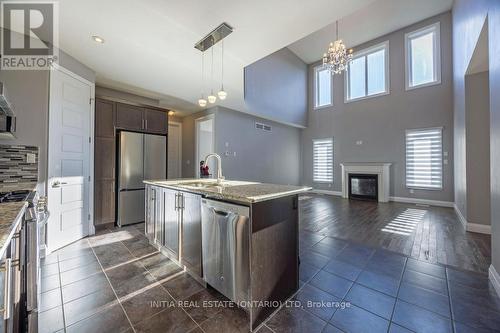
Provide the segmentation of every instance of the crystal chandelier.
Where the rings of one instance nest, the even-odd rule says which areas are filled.
[[[331,75],[339,74],[345,70],[352,59],[353,55],[351,50],[353,49],[347,50],[345,45],[342,40],[338,38],[338,21],[336,21],[336,38],[335,42],[331,42],[328,48],[328,52],[323,55],[323,66],[330,71]]]

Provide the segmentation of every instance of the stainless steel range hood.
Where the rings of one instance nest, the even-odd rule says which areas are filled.
[[[15,137],[16,121],[12,105],[8,100],[6,96],[5,85],[0,81],[0,139],[9,139]]]

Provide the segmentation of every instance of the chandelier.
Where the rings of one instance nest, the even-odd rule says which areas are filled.
[[[342,40],[338,38],[338,21],[336,21],[336,40],[330,43],[328,49],[327,53],[324,54],[322,59],[324,68],[328,69],[332,75],[341,73],[346,70],[348,65],[352,59],[353,55],[352,53],[353,51],[352,49],[348,50]]]

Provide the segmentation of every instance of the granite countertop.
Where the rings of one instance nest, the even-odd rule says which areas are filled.
[[[175,180],[150,180],[143,183],[184,191],[200,194],[217,199],[233,201],[250,204],[301,193],[306,192],[312,189],[311,187],[285,185],[240,181],[224,180],[221,184],[217,184],[216,179],[177,179]]]
[[[36,189],[37,183],[35,182],[22,182],[20,183],[14,182],[12,183],[0,183],[0,192],[8,192],[24,190],[33,191]]]
[[[12,202],[0,203],[0,257],[3,256],[5,250],[18,224],[22,219],[25,209],[27,205],[27,201],[22,201],[20,202]],[[7,192],[25,190],[33,191],[36,187],[36,183],[7,183],[3,184],[0,184],[0,192]]]
[[[0,258],[2,257],[19,222],[21,222],[27,204],[26,200],[21,202],[0,203]]]

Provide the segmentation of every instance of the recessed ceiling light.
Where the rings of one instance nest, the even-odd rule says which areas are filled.
[[[104,39],[102,37],[95,35],[91,37],[93,38],[92,39],[96,42],[102,44],[104,43]]]
[[[176,113],[174,111],[170,110],[169,112],[168,110],[168,115],[171,116],[172,116]]]

